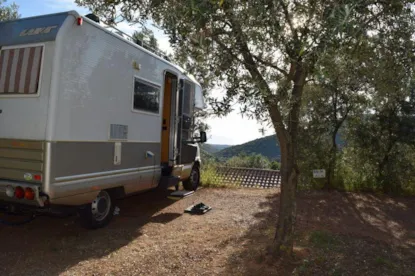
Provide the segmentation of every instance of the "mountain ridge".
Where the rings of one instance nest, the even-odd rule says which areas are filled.
[[[220,144],[214,144],[204,143],[206,144],[202,144],[201,148],[205,151],[210,154],[214,154],[220,151],[229,147],[231,147],[234,145]]]
[[[256,139],[242,144],[228,147],[221,150],[213,154],[216,157],[226,159],[242,154],[248,154],[246,155],[256,154],[260,154],[267,157],[271,160],[280,160],[280,154],[281,156],[280,148],[277,141],[275,134]]]

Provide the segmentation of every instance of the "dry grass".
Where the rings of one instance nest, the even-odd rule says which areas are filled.
[[[270,262],[264,252],[267,245],[272,241],[279,197],[276,190],[244,189],[208,189],[200,190],[192,196],[179,201],[168,200],[166,196],[153,193],[142,194],[119,202],[121,213],[109,227],[95,231],[88,231],[80,228],[76,217],[57,219],[42,217],[27,225],[16,227],[0,226],[0,275],[294,275],[415,275],[415,200],[410,198],[393,198],[343,193],[329,193],[318,192],[299,195],[297,229],[295,244],[295,258]],[[199,202],[212,206],[213,210],[202,216],[194,216],[182,213],[185,208]]]

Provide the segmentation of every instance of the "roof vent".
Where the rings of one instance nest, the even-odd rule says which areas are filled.
[[[92,13],[88,14],[84,17],[86,17],[97,23],[100,23],[100,20],[98,16]]]

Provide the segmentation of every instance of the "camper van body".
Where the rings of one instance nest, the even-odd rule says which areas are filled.
[[[73,11],[62,13],[35,17],[0,23],[0,202],[44,207],[49,205],[80,206],[91,203],[102,190],[117,190],[116,194],[126,195],[158,187],[166,178],[188,181],[192,170],[200,163],[198,144],[190,142],[193,138],[190,129],[193,111],[205,108],[200,84],[176,65]],[[34,198],[16,197],[16,187],[32,189]]]

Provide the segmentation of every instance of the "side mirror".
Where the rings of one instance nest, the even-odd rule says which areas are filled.
[[[205,131],[201,131],[200,134],[200,143],[205,143],[207,140],[207,135]]]
[[[207,136],[206,132],[202,131],[200,131],[200,136],[198,137],[194,137],[194,139],[189,141],[184,141],[187,143],[205,143],[207,140]]]

